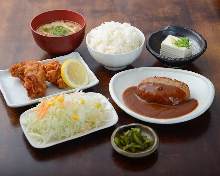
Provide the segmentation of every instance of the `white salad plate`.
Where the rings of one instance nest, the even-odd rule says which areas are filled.
[[[95,132],[110,127],[114,125],[118,122],[118,116],[114,108],[107,98],[101,94],[92,92],[85,93],[91,97],[98,98],[99,98],[100,102],[105,106],[106,112],[106,118],[110,119],[109,120],[105,122],[102,126],[95,128],[89,130],[81,133],[76,134],[68,138],[62,139],[64,140],[55,141],[50,143],[44,144],[38,144],[28,133],[26,128],[23,123],[24,119],[29,117],[28,113],[29,114],[32,113],[32,112],[34,108],[32,108],[28,110],[21,114],[20,119],[20,124],[24,134],[30,144],[35,148],[45,148],[53,146],[61,143],[75,139]]]
[[[84,61],[80,54],[76,52],[74,52],[67,55],[61,56],[54,58],[53,59],[58,61],[62,63],[67,59],[75,59],[80,61],[86,68],[88,74],[89,82],[88,84],[83,86],[76,89],[68,88],[64,89],[60,89],[55,86],[52,84],[48,83],[47,91],[45,96],[40,98],[32,99],[28,97],[26,90],[19,79],[20,78],[12,77],[8,69],[4,70],[0,70],[0,89],[8,106],[11,107],[19,107],[28,105],[33,104],[39,102],[42,98],[49,97],[55,95],[57,95],[63,93],[68,93],[73,92],[77,90],[83,90],[91,87],[96,85],[99,81],[95,75]],[[40,62],[46,63],[52,59],[47,59]]]
[[[158,124],[172,124],[179,123],[191,120],[199,116],[205,112],[211,105],[213,101],[215,92],[214,87],[211,81],[205,77],[199,74],[189,71],[178,69],[167,68],[153,67],[141,67],[120,72],[113,76],[110,82],[109,87],[110,94],[112,98],[118,106],[128,114],[136,118],[145,122],[153,123]],[[191,98],[195,98],[198,102],[198,105],[195,110],[185,115],[174,118],[166,119],[159,119],[151,117],[147,117],[139,114],[126,107],[122,97],[123,93],[128,87],[132,86],[136,86],[142,80],[148,77],[152,77],[153,76],[160,76],[167,77],[181,81],[187,84],[190,90]]]

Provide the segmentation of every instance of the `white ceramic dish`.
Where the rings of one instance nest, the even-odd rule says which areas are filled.
[[[76,89],[67,88],[65,89],[60,89],[53,85],[48,83],[48,87],[45,96],[40,98],[32,99],[28,97],[26,90],[23,86],[18,78],[12,77],[8,69],[6,70],[0,70],[0,89],[3,95],[8,106],[13,107],[19,107],[28,105],[33,104],[39,102],[42,98],[60,94],[63,93],[68,93],[76,91]],[[92,87],[92,86],[97,85],[99,81],[95,75],[89,68],[87,64],[84,61],[80,54],[76,52],[74,52],[67,55],[54,58],[56,60],[57,60],[62,63],[63,62],[67,59],[76,59],[78,60],[86,67],[89,78],[89,82],[87,85],[77,88],[77,90],[81,90]],[[41,62],[47,62],[51,59],[46,59],[48,60],[44,60]]]
[[[42,145],[37,144],[28,134],[25,127],[22,122],[24,118],[26,118],[28,117],[27,114],[32,112],[32,110],[33,108],[28,110],[21,114],[20,119],[20,124],[24,134],[26,137],[28,141],[31,145],[32,146],[36,148],[46,148],[55,145],[71,140],[84,136],[97,131],[110,127],[116,124],[118,120],[118,116],[114,108],[110,102],[109,103],[108,99],[101,94],[92,92],[88,92],[89,96],[94,96],[92,97],[100,98],[100,101],[103,102],[108,110],[109,110],[107,114],[107,115],[110,120],[103,125],[103,126],[96,128],[90,130],[82,133],[79,133],[75,135],[65,139]]]
[[[112,70],[114,71],[123,69],[130,64],[136,60],[140,55],[143,49],[143,48],[145,41],[145,37],[144,35],[139,29],[135,28],[142,38],[142,42],[141,46],[135,49],[130,52],[122,54],[107,54],[99,52],[90,47],[88,43],[88,35],[87,33],[86,40],[86,44],[90,54],[97,62],[103,65],[107,69]]]
[[[141,67],[143,68],[138,68],[120,72],[112,77],[110,82],[109,87],[110,94],[112,98],[119,107],[127,113],[137,119],[147,122],[159,124],[172,124],[179,123],[193,119],[199,116],[205,112],[211,105],[213,101],[215,92],[214,87],[210,80],[203,76],[199,74],[189,71],[184,70],[167,68],[153,67]],[[151,77],[152,76],[163,76],[179,80],[185,82],[189,86],[191,97],[197,99],[198,105],[196,109],[189,113],[185,115],[174,118],[168,119],[158,119],[150,117],[146,117],[135,112],[126,107],[122,99],[122,95],[125,89],[131,86],[137,85],[140,81],[147,77]]]

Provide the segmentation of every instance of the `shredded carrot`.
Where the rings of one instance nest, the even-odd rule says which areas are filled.
[[[48,109],[50,106],[47,102],[48,101],[45,101],[41,102],[40,106],[37,111],[38,118],[41,118],[39,119],[43,118],[46,113],[47,113]]]
[[[43,118],[48,111],[49,107],[54,105],[56,102],[60,103],[60,107],[63,108],[64,106],[64,96],[62,95],[58,95],[60,96],[56,96],[52,98],[51,99],[46,101],[46,100],[42,102],[41,103],[38,109],[37,108],[37,112],[38,118]]]

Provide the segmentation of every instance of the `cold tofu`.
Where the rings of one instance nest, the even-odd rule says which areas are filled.
[[[164,41],[161,44],[160,54],[166,57],[175,58],[184,58],[192,55],[192,51],[191,44],[188,38],[184,37],[178,37],[170,35],[168,35]]]

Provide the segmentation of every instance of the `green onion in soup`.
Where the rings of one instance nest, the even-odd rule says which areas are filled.
[[[61,20],[60,21],[56,21],[49,23],[45,24],[41,26],[36,30],[39,34],[52,37],[58,37],[67,36],[77,32],[82,29],[81,25],[76,22],[69,21],[65,21]]]

